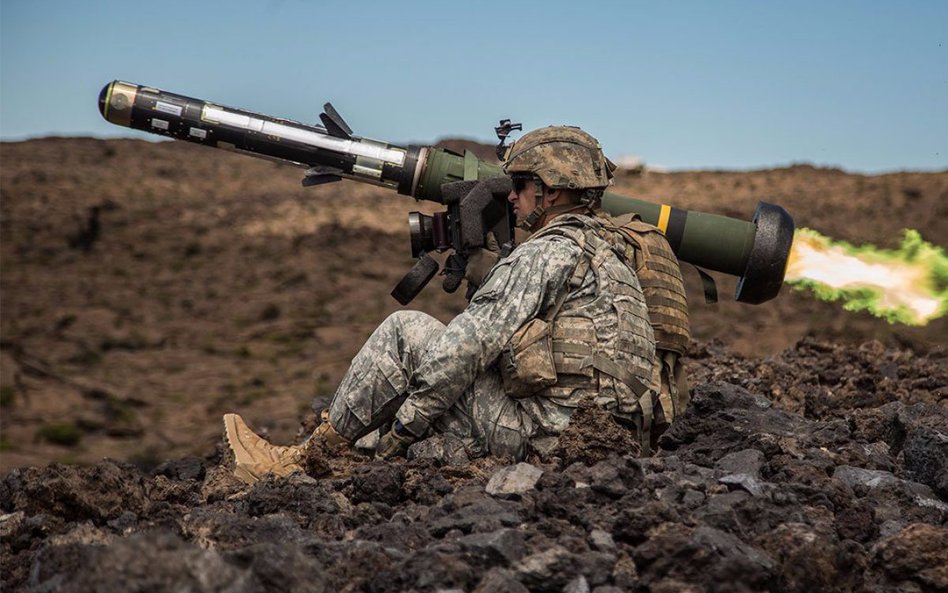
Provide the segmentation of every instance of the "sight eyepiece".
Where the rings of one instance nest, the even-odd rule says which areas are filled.
[[[433,251],[444,252],[452,247],[450,239],[448,224],[448,217],[446,212],[438,212],[433,215],[427,215],[417,211],[409,212],[408,220],[412,257],[419,258],[425,253]]]

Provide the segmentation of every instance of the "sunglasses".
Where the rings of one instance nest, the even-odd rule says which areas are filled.
[[[528,185],[535,182],[535,177],[532,175],[511,175],[512,188],[514,193],[518,194],[524,191]]]

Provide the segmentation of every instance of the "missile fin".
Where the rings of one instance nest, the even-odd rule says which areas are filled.
[[[302,185],[305,187],[309,187],[340,181],[342,178],[336,175],[317,175],[305,177],[302,181]]]
[[[309,187],[339,181],[342,179],[337,169],[322,167],[311,167],[306,172],[302,181],[303,187]]]
[[[320,114],[320,118],[330,135],[336,137],[346,139],[350,139],[352,135],[352,130],[331,104],[328,101],[324,106],[324,112]]]

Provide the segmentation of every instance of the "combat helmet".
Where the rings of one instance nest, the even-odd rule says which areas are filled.
[[[616,166],[604,156],[600,143],[593,137],[579,128],[571,126],[549,126],[526,133],[508,149],[503,167],[507,175],[528,173],[537,176],[545,186],[555,189],[602,189],[610,185]]]

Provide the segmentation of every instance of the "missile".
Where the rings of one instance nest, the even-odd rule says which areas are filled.
[[[403,175],[408,169],[408,149],[351,135],[351,130],[330,106],[323,115],[325,126],[309,126],[293,121],[226,107],[157,89],[116,81],[103,88],[99,98],[99,109],[104,118],[114,124],[204,145],[261,157],[285,161],[313,169],[310,182],[328,182],[344,177],[397,189]]]

